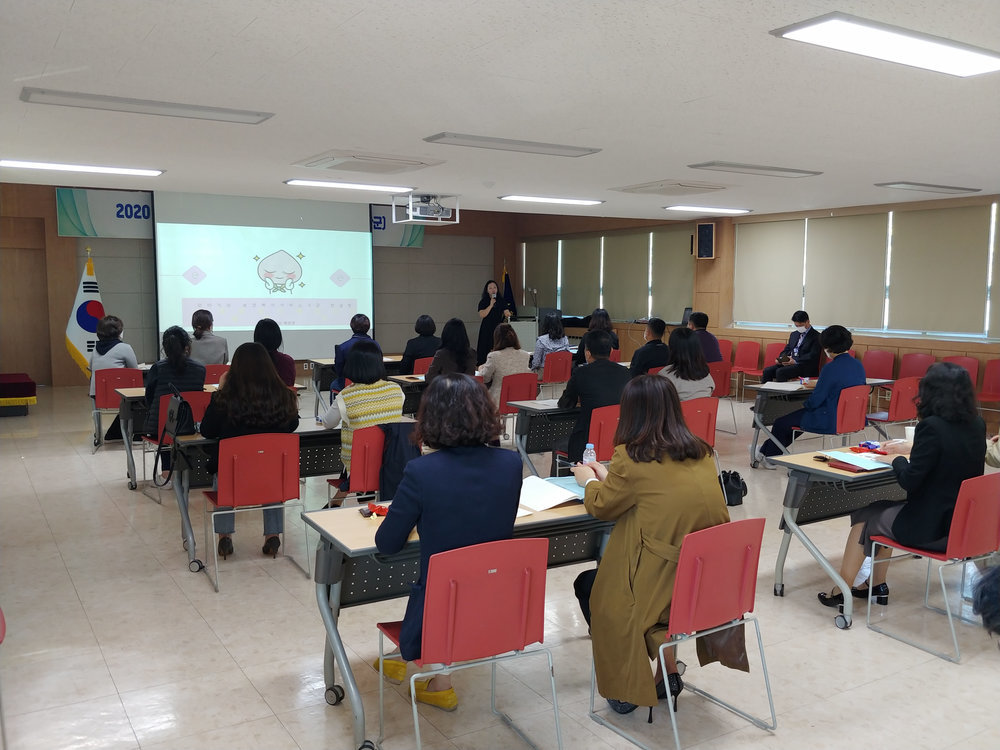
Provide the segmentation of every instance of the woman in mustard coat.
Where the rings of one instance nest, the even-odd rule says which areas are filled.
[[[614,710],[625,714],[639,706],[654,706],[667,691],[654,680],[652,665],[666,632],[680,546],[686,534],[730,521],[709,446],[693,435],[685,425],[676,391],[667,379],[643,374],[629,382],[622,395],[620,420],[615,437],[616,447],[609,466],[594,463],[573,467],[578,482],[585,487],[585,508],[595,518],[617,521],[596,574],[590,599],[592,641],[598,689]],[[668,682],[674,700],[683,687],[672,656],[667,660]]]

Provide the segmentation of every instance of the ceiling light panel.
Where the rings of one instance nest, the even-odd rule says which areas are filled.
[[[949,194],[965,194],[981,192],[980,188],[973,188],[920,183],[904,181],[897,182],[877,183],[874,186],[892,189],[899,189],[926,192]]]
[[[411,187],[393,186],[328,181],[295,179],[284,180],[284,184],[292,186],[317,187],[350,190],[356,190],[389,193],[408,193],[415,189]]]
[[[163,174],[163,170],[143,169],[89,165],[66,164],[10,160],[2,159],[0,163],[0,168],[11,168],[45,170],[85,173],[106,174],[133,176],[158,176]]]
[[[873,58],[962,77],[973,76],[1000,70],[1000,53],[947,39],[838,12],[834,12],[809,20],[771,31],[772,35]]]
[[[422,139],[427,142],[487,149],[570,157],[580,157],[600,152],[601,149],[537,142],[507,139],[446,132],[442,132]]]
[[[512,195],[498,197],[502,200],[538,203],[583,206],[591,206],[603,204],[605,202],[601,200],[561,198],[553,197]]]
[[[790,178],[797,178],[821,175],[820,171],[807,170],[761,165],[748,164],[720,161],[711,161],[687,165],[689,168],[773,177]]]
[[[751,209],[733,208],[707,207],[703,206],[674,205],[664,207],[665,210],[704,214],[737,215],[750,213]]]

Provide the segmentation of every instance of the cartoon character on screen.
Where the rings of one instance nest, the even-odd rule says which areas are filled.
[[[303,275],[302,268],[298,260],[284,250],[279,250],[264,258],[258,263],[258,276],[264,281],[265,287],[269,293],[291,293],[295,289],[295,284]]]

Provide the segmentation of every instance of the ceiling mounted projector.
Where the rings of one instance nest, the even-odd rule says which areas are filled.
[[[452,195],[409,193],[409,194],[393,196],[393,223],[450,224],[459,224],[459,213],[458,196]]]

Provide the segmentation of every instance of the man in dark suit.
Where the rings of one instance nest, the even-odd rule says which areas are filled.
[[[338,392],[345,387],[344,370],[348,356],[354,345],[360,340],[372,341],[378,347],[377,343],[367,334],[371,327],[371,322],[367,315],[357,314],[352,317],[350,324],[353,334],[351,338],[341,344],[335,346],[335,360],[334,365],[336,374],[336,378],[331,385],[331,390]]]
[[[762,384],[771,381],[783,382],[801,377],[815,377],[819,374],[820,348],[820,334],[811,326],[808,313],[799,309],[791,318],[796,330],[790,335],[788,343],[779,355],[776,363],[764,367],[761,379]]]
[[[718,339],[711,333],[706,330],[709,323],[709,318],[707,314],[703,312],[692,312],[689,318],[688,327],[695,332],[703,351],[707,363],[718,362],[723,360]]]
[[[642,374],[646,374],[649,369],[655,367],[662,367],[667,364],[668,356],[668,346],[662,341],[666,328],[666,324],[661,318],[652,317],[648,320],[644,333],[644,338],[647,343],[635,351],[631,359],[630,370],[631,378]]]
[[[612,337],[605,331],[594,330],[587,333],[585,354],[586,364],[574,370],[558,403],[561,408],[575,407],[579,401],[581,411],[567,444],[567,454],[571,462],[580,462],[588,439],[592,411],[596,408],[620,403],[622,391],[631,378],[626,368],[609,360],[612,347]]]

